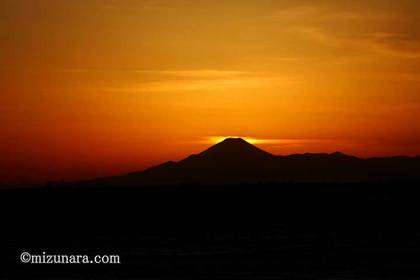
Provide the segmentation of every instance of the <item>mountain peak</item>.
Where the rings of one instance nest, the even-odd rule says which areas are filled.
[[[251,145],[251,144],[247,142],[247,141],[242,138],[236,137],[238,138],[230,137],[228,138],[226,138],[222,141],[218,143],[246,143],[250,145]]]
[[[234,158],[238,159],[243,158],[259,158],[263,157],[274,156],[273,155],[251,144],[245,140],[241,138],[227,138],[222,141],[212,146],[198,155],[215,158],[227,158],[225,159]]]

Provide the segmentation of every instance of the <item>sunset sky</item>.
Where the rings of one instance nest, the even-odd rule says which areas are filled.
[[[0,183],[44,182],[50,180],[71,180],[117,174],[137,170],[168,160],[176,160],[200,151],[225,136],[249,137],[260,147],[275,154],[340,151],[362,157],[420,153],[420,1],[353,1],[239,0],[235,1],[139,0],[0,0]]]

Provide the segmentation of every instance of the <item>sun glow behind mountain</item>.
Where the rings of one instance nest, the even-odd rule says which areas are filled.
[[[269,139],[260,139],[248,137],[238,136],[212,136],[206,138],[205,143],[212,144],[216,144],[223,141],[224,140],[230,138],[241,138],[251,144],[253,144],[272,143]]]
[[[334,143],[340,142],[340,141],[336,139],[311,139],[289,138],[278,139],[270,138],[262,138],[243,136],[208,136],[210,137],[205,137],[202,141],[198,141],[198,143],[212,144],[216,144],[226,139],[233,138],[237,139],[241,138],[251,144],[256,145],[263,145],[268,146],[276,150],[280,147],[287,151],[292,147],[305,147],[313,145],[318,146],[328,146],[328,143],[336,142]],[[341,141],[341,147],[346,147],[345,141]]]

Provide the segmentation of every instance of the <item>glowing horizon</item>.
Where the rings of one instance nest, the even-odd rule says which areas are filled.
[[[221,142],[229,138],[240,138],[246,141],[251,144],[259,144],[263,143],[268,140],[266,139],[260,139],[243,136],[211,136],[205,138],[204,142],[210,144],[216,144]]]

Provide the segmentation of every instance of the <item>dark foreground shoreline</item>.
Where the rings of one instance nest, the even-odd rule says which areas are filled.
[[[0,278],[51,279],[299,279],[420,279],[420,225],[418,218],[420,207],[420,188],[414,184],[385,184],[295,184],[218,187],[189,186],[134,188],[51,188],[4,190],[0,191],[2,233],[0,258],[1,264]],[[25,251],[34,254],[119,254],[122,264],[22,264],[18,256]]]

